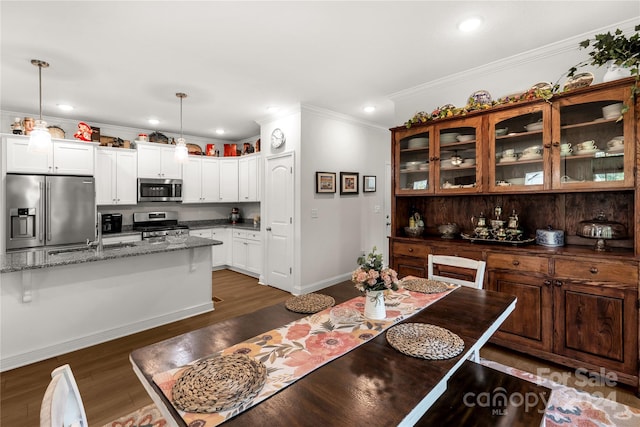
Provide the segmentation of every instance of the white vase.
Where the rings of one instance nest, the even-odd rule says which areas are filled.
[[[612,60],[607,63],[607,71],[603,77],[603,82],[607,82],[620,79],[631,76],[631,72],[629,68],[625,68],[615,64]]]
[[[386,318],[386,310],[384,300],[384,291],[367,291],[365,297],[365,303],[364,316],[369,319],[376,320],[381,320]]]

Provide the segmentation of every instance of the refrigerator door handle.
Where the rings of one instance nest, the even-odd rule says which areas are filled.
[[[45,220],[43,214],[45,210],[45,202],[44,198],[45,194],[44,186],[45,184],[42,180],[39,184],[40,197],[39,200],[39,208],[38,206],[39,211],[37,217],[39,220],[39,226],[38,239],[40,244],[44,244],[44,232]]]
[[[45,199],[46,207],[46,220],[45,228],[47,241],[50,241],[52,239],[51,226],[51,183],[47,181],[46,184],[46,195]]]

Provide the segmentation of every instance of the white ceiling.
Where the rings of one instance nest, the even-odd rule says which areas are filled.
[[[159,118],[158,131],[180,132],[178,92],[185,92],[183,121],[185,134],[216,138],[214,131],[219,126],[227,131],[222,139],[239,140],[260,133],[255,121],[269,117],[265,107],[273,104],[285,109],[301,103],[325,108],[387,127],[396,126],[391,94],[456,73],[584,33],[590,36],[593,31],[640,15],[639,1],[323,1],[319,2],[227,1],[0,1],[1,30],[1,110],[38,113],[38,71],[29,61],[40,58],[51,64],[42,72],[44,115],[134,127],[152,132],[148,118]],[[455,28],[460,19],[479,14],[485,23],[475,34],[462,34]],[[58,111],[56,105],[62,103],[72,104],[76,109],[68,114]],[[369,103],[378,107],[374,114],[363,113],[362,108]]]

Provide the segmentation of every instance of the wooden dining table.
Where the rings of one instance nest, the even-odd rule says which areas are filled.
[[[402,322],[428,323],[448,329],[462,338],[466,346],[460,355],[446,360],[428,360],[404,355],[389,345],[383,333],[303,377],[274,395],[225,422],[224,426],[273,425],[302,426],[334,425],[373,426],[414,425],[447,389],[447,381],[475,350],[479,350],[515,308],[516,300],[514,296],[491,291],[460,287]],[[284,302],[247,314],[211,325],[132,351],[130,358],[134,371],[170,425],[187,426],[176,409],[152,380],[154,375],[182,366],[305,316],[286,309]],[[318,291],[334,298],[337,304],[361,295],[349,281]]]

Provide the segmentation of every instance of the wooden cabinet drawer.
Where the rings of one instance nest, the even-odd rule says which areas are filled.
[[[435,255],[444,255],[460,257],[472,259],[480,261],[484,260],[482,251],[456,248],[450,247],[452,248],[433,248],[432,253]]]
[[[634,265],[610,262],[604,262],[592,260],[575,260],[555,259],[555,277],[583,280],[609,281],[621,283],[638,284],[638,267]]]
[[[430,251],[428,246],[410,243],[393,242],[392,252],[394,256],[406,256],[423,258],[427,258]]]
[[[544,274],[549,274],[549,260],[545,257],[539,257],[514,254],[498,254],[490,253],[487,258],[487,269],[506,269],[510,270],[532,272]]]

